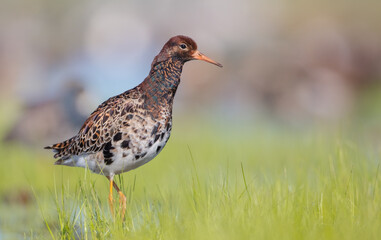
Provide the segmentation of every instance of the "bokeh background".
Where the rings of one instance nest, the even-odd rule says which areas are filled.
[[[6,162],[7,153],[13,149],[28,149],[36,156],[51,156],[41,150],[43,146],[63,140],[76,133],[87,116],[103,101],[137,85],[148,75],[152,59],[171,36],[180,34],[192,37],[197,42],[201,52],[225,66],[221,69],[207,63],[193,61],[185,65],[174,105],[174,129],[189,126],[193,129],[210,124],[218,131],[246,132],[252,126],[270,125],[277,129],[302,132],[318,127],[335,130],[350,127],[353,135],[378,149],[380,145],[381,91],[381,1],[370,0],[360,1],[245,0],[225,1],[215,0],[177,1],[173,0],[153,1],[102,1],[0,0],[0,115],[1,161]],[[14,199],[25,201],[33,197],[22,191],[14,193]],[[9,198],[3,196],[2,204]],[[189,134],[201,134],[195,130]],[[45,164],[53,163],[52,159]]]
[[[307,126],[318,123],[335,124],[344,119],[360,117],[365,120],[370,117],[366,111],[370,106],[377,110],[381,70],[381,32],[377,30],[381,27],[380,3],[376,1],[322,1],[316,2],[296,1],[195,1],[191,3],[180,1],[37,1],[2,1],[0,24],[0,90],[2,106],[2,133],[9,139],[47,143],[67,137],[75,133],[85,118],[99,103],[140,83],[148,74],[152,59],[171,36],[181,34],[190,36],[198,42],[201,51],[224,65],[222,70],[201,62],[192,62],[184,68],[183,79],[176,98],[175,115],[196,115],[205,114],[224,120],[251,122],[253,118],[267,119],[283,124],[297,126]]]

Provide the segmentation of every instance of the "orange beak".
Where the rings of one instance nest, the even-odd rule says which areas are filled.
[[[207,62],[211,63],[220,67],[224,67],[219,63],[214,61],[201,53],[197,50],[192,54],[193,59],[206,61]]]

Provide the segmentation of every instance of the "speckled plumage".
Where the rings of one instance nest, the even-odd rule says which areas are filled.
[[[172,109],[173,101],[180,79],[182,68],[185,62],[196,59],[206,61],[221,67],[222,65],[210,59],[198,51],[196,43],[190,37],[180,36],[175,36],[168,41],[152,62],[150,72],[143,82],[136,87],[109,99],[100,105],[84,123],[77,135],[63,142],[46,147],[46,149],[52,149],[55,153],[54,157],[59,159],[54,164],[88,168],[95,173],[105,175],[110,181],[109,203],[113,214],[113,198],[112,189],[115,188],[119,194],[120,206],[122,210],[121,218],[124,218],[126,207],[126,197],[113,180],[115,175],[132,170],[152,160],[163,148],[169,139],[172,127]]]
[[[107,176],[113,176],[133,169],[142,165],[153,159],[164,147],[169,138],[172,127],[172,111],[173,99],[180,81],[183,64],[191,59],[200,59],[221,66],[198,52],[196,43],[190,38],[183,36],[177,36],[170,39],[164,46],[160,53],[154,58],[149,75],[140,85],[121,94],[107,100],[96,109],[85,122],[77,135],[63,142],[45,148],[52,149],[55,153],[54,157],[60,159],[54,164],[81,167],[87,167],[93,172]]]
[[[56,144],[50,147],[56,151],[55,157],[61,158],[55,163],[61,165],[88,167],[94,172],[108,176],[114,174],[118,174],[135,168],[147,162],[155,157],[163,148],[169,138],[172,127],[172,110],[173,98],[180,80],[180,76],[183,64],[179,61],[173,62],[172,58],[155,65],[148,76],[143,83],[136,87],[121,94],[109,99],[98,107],[90,116],[84,124],[78,134],[72,138],[62,143]]]

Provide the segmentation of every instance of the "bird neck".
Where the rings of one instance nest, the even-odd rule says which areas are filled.
[[[149,76],[139,85],[144,94],[145,98],[145,103],[148,107],[159,106],[157,107],[166,106],[172,106],[173,99],[180,81],[181,71],[182,73],[183,62],[177,59],[170,58],[168,59],[157,63],[152,65]]]

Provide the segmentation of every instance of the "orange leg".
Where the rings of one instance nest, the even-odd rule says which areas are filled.
[[[114,216],[113,200],[113,196],[112,192],[113,188],[113,176],[106,176],[109,180],[110,181],[109,194],[108,200],[109,202],[110,210],[113,216]]]
[[[117,185],[113,180],[113,175],[112,177],[106,176],[110,181],[110,189],[109,202],[111,211],[113,214],[113,204],[112,191],[112,187],[114,187],[115,188],[119,195],[119,206],[122,210],[121,216],[123,220],[124,219],[126,208],[126,197],[122,192]]]

